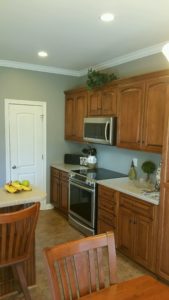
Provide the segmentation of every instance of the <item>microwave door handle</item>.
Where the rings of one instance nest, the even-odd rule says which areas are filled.
[[[110,123],[111,122],[107,121],[105,127],[105,139],[107,143],[108,141],[107,134],[108,126]]]

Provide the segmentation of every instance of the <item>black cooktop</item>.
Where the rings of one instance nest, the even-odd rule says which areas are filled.
[[[118,178],[122,177],[126,177],[128,175],[124,174],[110,170],[102,168],[97,168],[95,169],[83,169],[73,170],[73,172],[79,174],[83,176],[97,180],[110,179]]]

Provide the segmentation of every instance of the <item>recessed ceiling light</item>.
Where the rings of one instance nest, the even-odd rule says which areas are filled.
[[[40,57],[47,57],[48,56],[47,52],[43,51],[39,51],[38,54]]]
[[[162,49],[162,52],[169,62],[169,43],[168,43],[164,45]]]
[[[106,13],[102,14],[100,18],[101,18],[102,21],[106,22],[110,22],[114,20],[114,15],[110,13]]]

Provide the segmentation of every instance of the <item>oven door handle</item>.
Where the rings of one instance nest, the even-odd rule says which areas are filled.
[[[94,192],[94,189],[92,189],[85,187],[81,185],[79,185],[71,181],[71,182],[68,183],[71,185],[73,185],[77,187],[90,192]]]

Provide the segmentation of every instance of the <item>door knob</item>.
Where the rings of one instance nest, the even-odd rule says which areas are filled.
[[[12,169],[16,169],[16,165],[14,165],[13,164]]]

